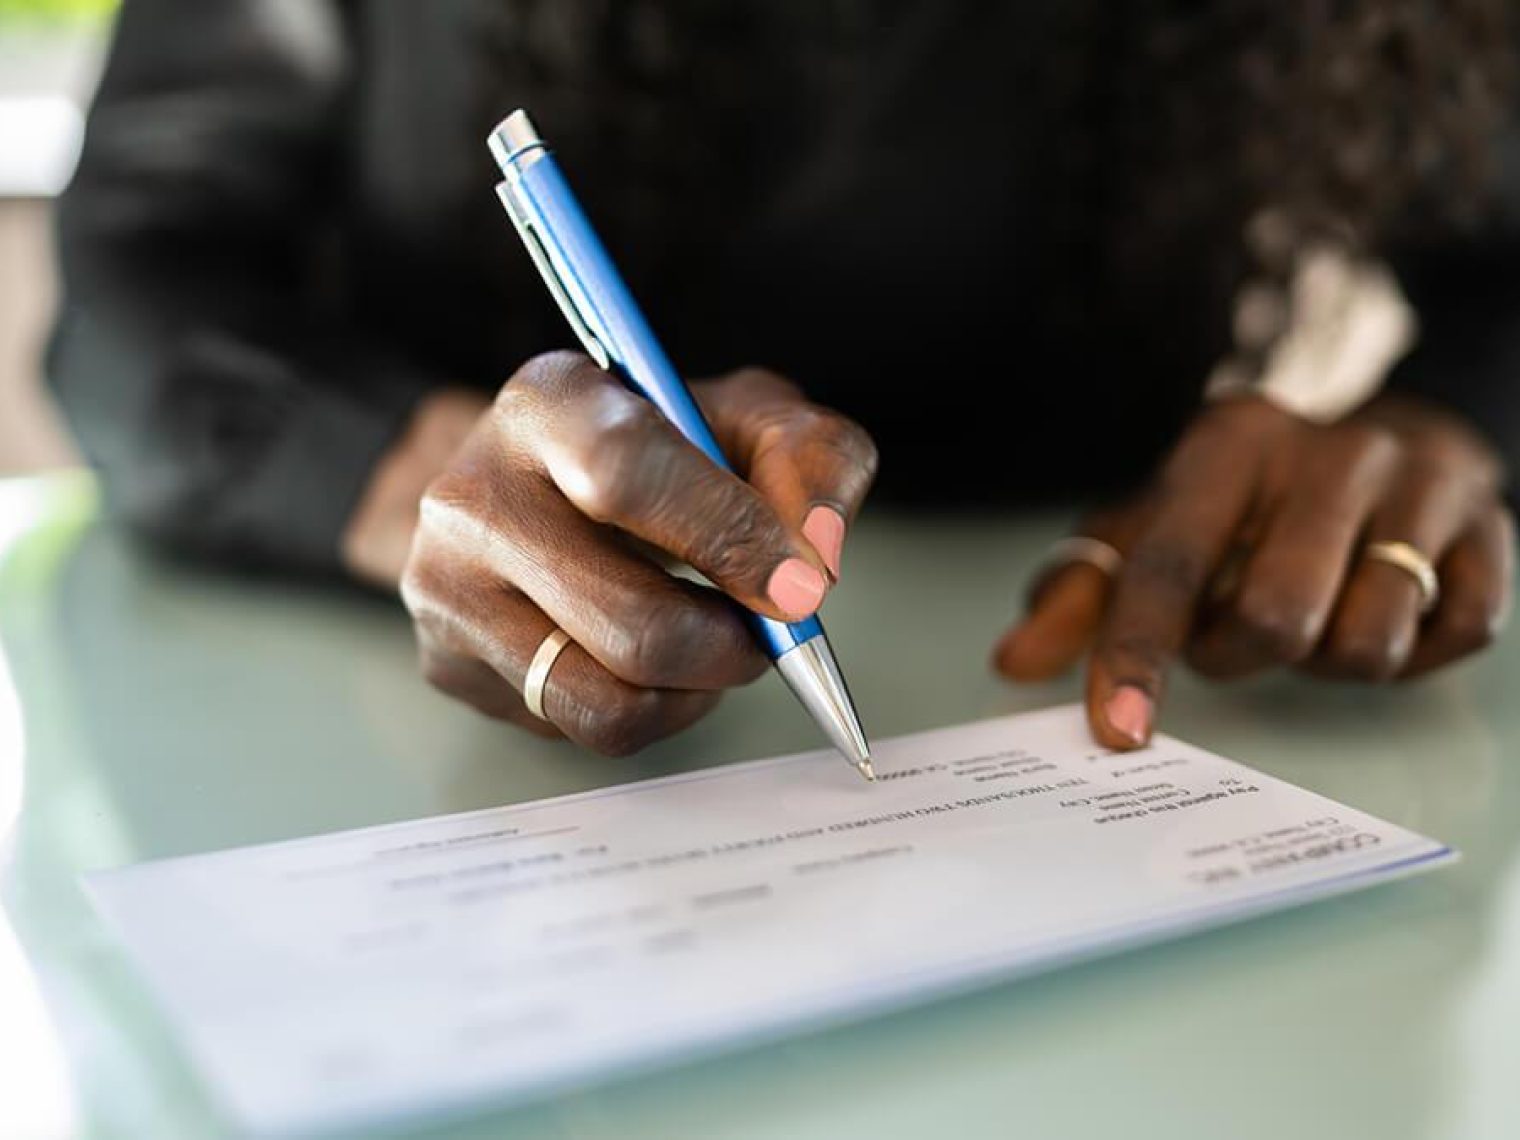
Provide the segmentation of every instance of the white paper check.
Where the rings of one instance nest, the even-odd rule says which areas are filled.
[[[176,1022],[193,1060],[239,1125],[257,1132],[320,1130],[532,1096],[601,1077],[873,1012],[1376,883],[1455,858],[1443,845],[1170,738],[1122,757],[1094,748],[1077,708],[1061,708],[879,742],[873,786],[833,756],[816,753],[766,760],[533,803],[135,866],[89,877],[88,888]]]

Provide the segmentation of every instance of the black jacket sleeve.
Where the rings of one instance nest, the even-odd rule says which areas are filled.
[[[1420,333],[1415,349],[1394,369],[1389,388],[1417,395],[1449,407],[1465,416],[1497,449],[1508,467],[1510,499],[1514,500],[1520,474],[1520,129],[1513,121],[1498,143],[1491,211],[1482,223],[1447,240],[1408,251],[1394,264],[1419,319]]]
[[[58,207],[58,243],[63,285],[61,314],[49,349],[48,376],[87,455],[103,474],[108,500],[135,528],[178,550],[242,564],[317,571],[337,568],[339,535],[370,470],[430,380],[344,313],[336,219],[339,124],[347,89],[348,47],[341,9],[326,0],[125,0],[102,83],[90,113],[79,169]]]

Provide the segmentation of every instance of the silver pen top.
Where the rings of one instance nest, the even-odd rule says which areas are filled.
[[[514,111],[499,123],[489,134],[487,144],[493,156],[504,172],[508,171],[513,160],[524,151],[545,144],[525,110],[519,109]]]

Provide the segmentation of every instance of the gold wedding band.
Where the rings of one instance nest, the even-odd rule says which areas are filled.
[[[1110,578],[1115,577],[1122,567],[1123,557],[1115,547],[1101,540],[1087,536],[1069,536],[1054,543],[1047,552],[1044,574],[1071,564],[1080,563],[1092,566]]]
[[[543,696],[550,671],[558,657],[572,639],[563,629],[555,628],[540,643],[529,665],[525,678],[523,694],[528,710],[539,719],[547,720],[543,705]]]
[[[1400,541],[1381,541],[1368,544],[1364,553],[1366,558],[1394,566],[1404,571],[1414,579],[1419,589],[1421,614],[1429,613],[1437,604],[1440,594],[1439,578],[1432,562],[1412,544]]]

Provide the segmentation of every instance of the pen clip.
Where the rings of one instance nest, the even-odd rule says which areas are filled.
[[[605,370],[611,370],[611,356],[585,320],[572,297],[561,280],[552,260],[529,219],[521,211],[508,183],[502,181],[496,188],[498,196],[551,294],[589,355]]]

